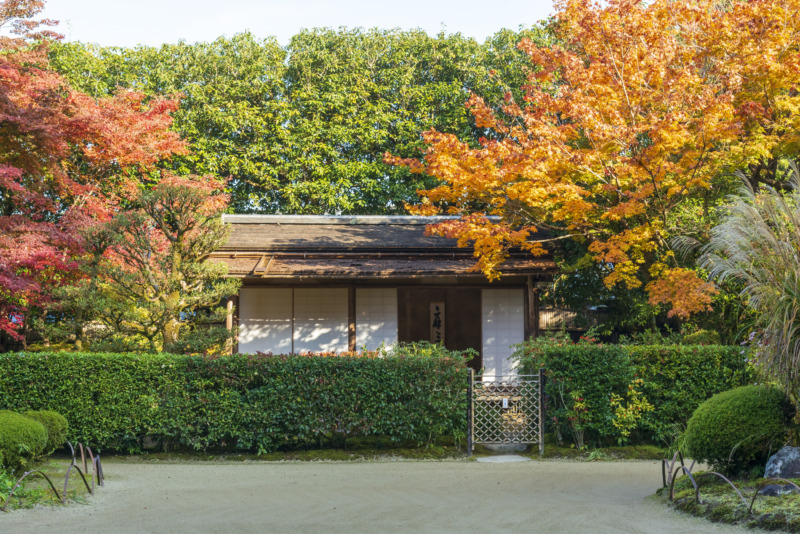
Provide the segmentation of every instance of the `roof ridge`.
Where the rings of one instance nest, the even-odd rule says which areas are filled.
[[[244,214],[222,214],[223,222],[237,224],[311,224],[320,225],[324,224],[359,225],[426,225],[449,220],[458,220],[459,216],[425,216],[403,215],[266,215]]]

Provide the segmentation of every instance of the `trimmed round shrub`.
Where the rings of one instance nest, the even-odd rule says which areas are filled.
[[[9,411],[0,411],[0,451],[4,459],[4,467],[14,470],[24,467],[28,462],[43,452],[47,444],[47,431],[41,423],[17,413]]]
[[[65,443],[67,434],[68,426],[66,418],[54,411],[26,411],[23,415],[38,422],[44,426],[47,432],[47,443],[43,453],[46,455],[61,447]]]
[[[764,467],[770,453],[779,449],[785,441],[794,411],[794,406],[784,393],[778,389],[752,385],[740,387],[713,396],[698,407],[689,421],[685,435],[685,445],[688,453],[695,460],[708,463],[713,469],[729,474],[742,473],[757,466]]]

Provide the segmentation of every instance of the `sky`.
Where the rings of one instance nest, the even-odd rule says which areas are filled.
[[[462,0],[396,0],[391,2],[379,0],[352,0],[324,1],[302,0],[287,1],[263,0],[139,0],[131,1],[109,0],[48,0],[42,17],[60,20],[58,30],[67,39],[95,43],[102,45],[131,47],[140,44],[155,46],[165,43],[174,43],[182,39],[188,42],[211,41],[222,35],[229,36],[247,30],[260,38],[275,36],[280,44],[286,45],[291,37],[303,28],[323,27],[423,29],[432,36],[444,30],[448,33],[461,33],[481,42],[502,28],[517,30],[521,26],[529,26],[553,13],[552,0]]]

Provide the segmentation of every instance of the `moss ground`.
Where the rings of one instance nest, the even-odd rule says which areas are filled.
[[[585,448],[581,450],[569,447],[560,447],[553,445],[545,445],[543,456],[539,455],[538,446],[535,445],[518,454],[537,460],[564,460],[587,461],[634,460],[660,460],[666,457],[667,450],[651,445],[645,445],[597,448],[595,449]],[[481,445],[475,445],[474,457],[489,456],[498,454]]]
[[[398,443],[376,438],[365,438],[349,441],[346,448],[341,447],[289,450],[258,454],[226,451],[216,452],[157,452],[153,451],[134,455],[104,455],[104,461],[157,462],[240,461],[354,461],[402,459],[423,460],[467,459],[465,443],[455,443],[451,440],[444,440],[428,446],[419,446],[413,443]],[[543,456],[539,456],[538,447],[534,445],[519,454],[535,460],[542,459],[555,459],[592,461],[613,460],[658,460],[665,457],[666,451],[655,446],[647,445],[578,450],[573,448],[547,445]],[[497,454],[482,445],[476,445],[473,456],[475,458]]]
[[[7,509],[29,508],[38,505],[61,505],[61,501],[57,499],[45,478],[35,473],[26,478],[20,487],[15,490]],[[63,491],[66,472],[71,460],[60,458],[47,460],[33,466],[33,468],[46,474],[61,495]],[[68,502],[77,503],[85,503],[89,494],[78,472],[73,469],[70,474],[66,495]],[[2,508],[12,489],[17,480],[14,476],[0,474],[0,508]],[[91,478],[87,474],[86,480],[91,488]],[[91,475],[91,466],[89,470]]]
[[[450,440],[441,440],[428,446],[420,446],[411,442],[395,442],[380,437],[349,439],[346,443],[340,442],[333,446],[318,448],[308,447],[257,454],[236,451],[192,452],[162,452],[150,451],[135,455],[104,455],[104,461],[167,462],[223,461],[348,461],[394,459],[406,459],[435,460],[464,457],[464,447]]]
[[[638,445],[636,446],[610,447],[578,450],[574,448],[551,446],[545,446],[543,458],[562,459],[570,459],[590,461],[617,460],[659,460],[665,457],[667,450],[651,445]],[[532,455],[538,456],[538,451],[533,451]]]
[[[691,514],[705,517],[712,521],[760,528],[768,530],[800,533],[800,494],[796,493],[772,497],[758,496],[752,510],[752,514],[748,512],[753,495],[761,485],[768,482],[764,479],[734,480],[734,484],[745,498],[744,502],[729,484],[713,475],[701,472],[694,475],[700,489],[700,503],[695,503],[695,492],[689,477],[680,477],[675,483],[674,506],[678,509]],[[668,499],[668,489],[658,491],[662,498]],[[800,484],[799,478],[794,483]]]
[[[104,457],[104,462],[201,462],[205,461],[228,462],[263,461],[356,461],[402,459],[429,460],[437,460],[463,457],[464,453],[452,447],[442,446],[432,446],[421,448],[365,449],[337,449],[303,450],[276,452],[260,454],[227,452],[219,453],[154,452],[135,455],[116,455]]]

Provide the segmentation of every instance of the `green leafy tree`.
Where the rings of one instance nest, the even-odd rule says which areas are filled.
[[[130,208],[122,210],[109,222],[96,226],[87,233],[87,239],[92,245],[92,252],[84,266],[88,277],[83,287],[77,290],[75,307],[84,309],[84,317],[98,319],[104,324],[103,333],[115,336],[128,336],[145,341],[150,350],[170,350],[202,323],[218,320],[225,311],[219,306],[223,298],[236,293],[240,284],[238,280],[223,278],[226,273],[224,265],[208,261],[209,255],[227,240],[228,231],[219,217],[227,203],[227,196],[220,193],[222,183],[209,179],[169,177],[163,179],[151,189],[141,193]]]
[[[258,40],[250,33],[241,33],[229,39],[220,38],[211,43],[167,44],[159,48],[149,47],[121,48],[69,43],[55,45],[51,53],[51,65],[83,90],[97,96],[112,94],[120,87],[134,87],[151,96],[170,94],[180,95],[180,108],[174,112],[173,128],[191,146],[191,153],[173,159],[167,164],[169,169],[180,174],[210,174],[230,179],[228,189],[231,194],[231,208],[237,212],[269,212],[278,210],[279,180],[286,160],[284,152],[286,130],[287,102],[284,95],[285,52],[274,39]]]
[[[180,108],[174,114],[174,129],[188,142],[192,153],[171,159],[168,168],[178,173],[212,174],[229,179],[230,209],[238,213],[403,213],[405,203],[415,200],[417,189],[434,185],[428,177],[383,163],[383,154],[388,151],[407,157],[422,155],[422,132],[434,128],[476,141],[486,132],[475,128],[464,102],[473,91],[501,101],[507,85],[521,86],[527,58],[515,45],[523,35],[539,41],[546,40],[547,31],[539,27],[517,31],[503,30],[483,45],[459,34],[441,34],[432,38],[422,31],[318,29],[300,31],[284,49],[273,39],[259,40],[246,33],[208,43],[165,45],[161,47],[105,48],[77,43],[58,44],[51,52],[51,64],[81,89],[96,96],[111,94],[119,87],[131,87],[150,95],[181,93]],[[514,73],[515,77],[507,84],[501,77]]]
[[[287,211],[374,213],[403,211],[403,202],[413,199],[416,189],[424,185],[424,177],[411,177],[409,172],[395,170],[382,162],[383,153],[390,148],[412,153],[420,148],[420,133],[435,124],[460,133],[470,133],[470,121],[463,104],[464,88],[472,85],[481,69],[472,62],[481,50],[476,42],[457,35],[430,37],[423,32],[320,30],[303,31],[291,39],[287,83],[292,112],[288,122],[290,144],[287,151],[291,161],[284,190]]]

